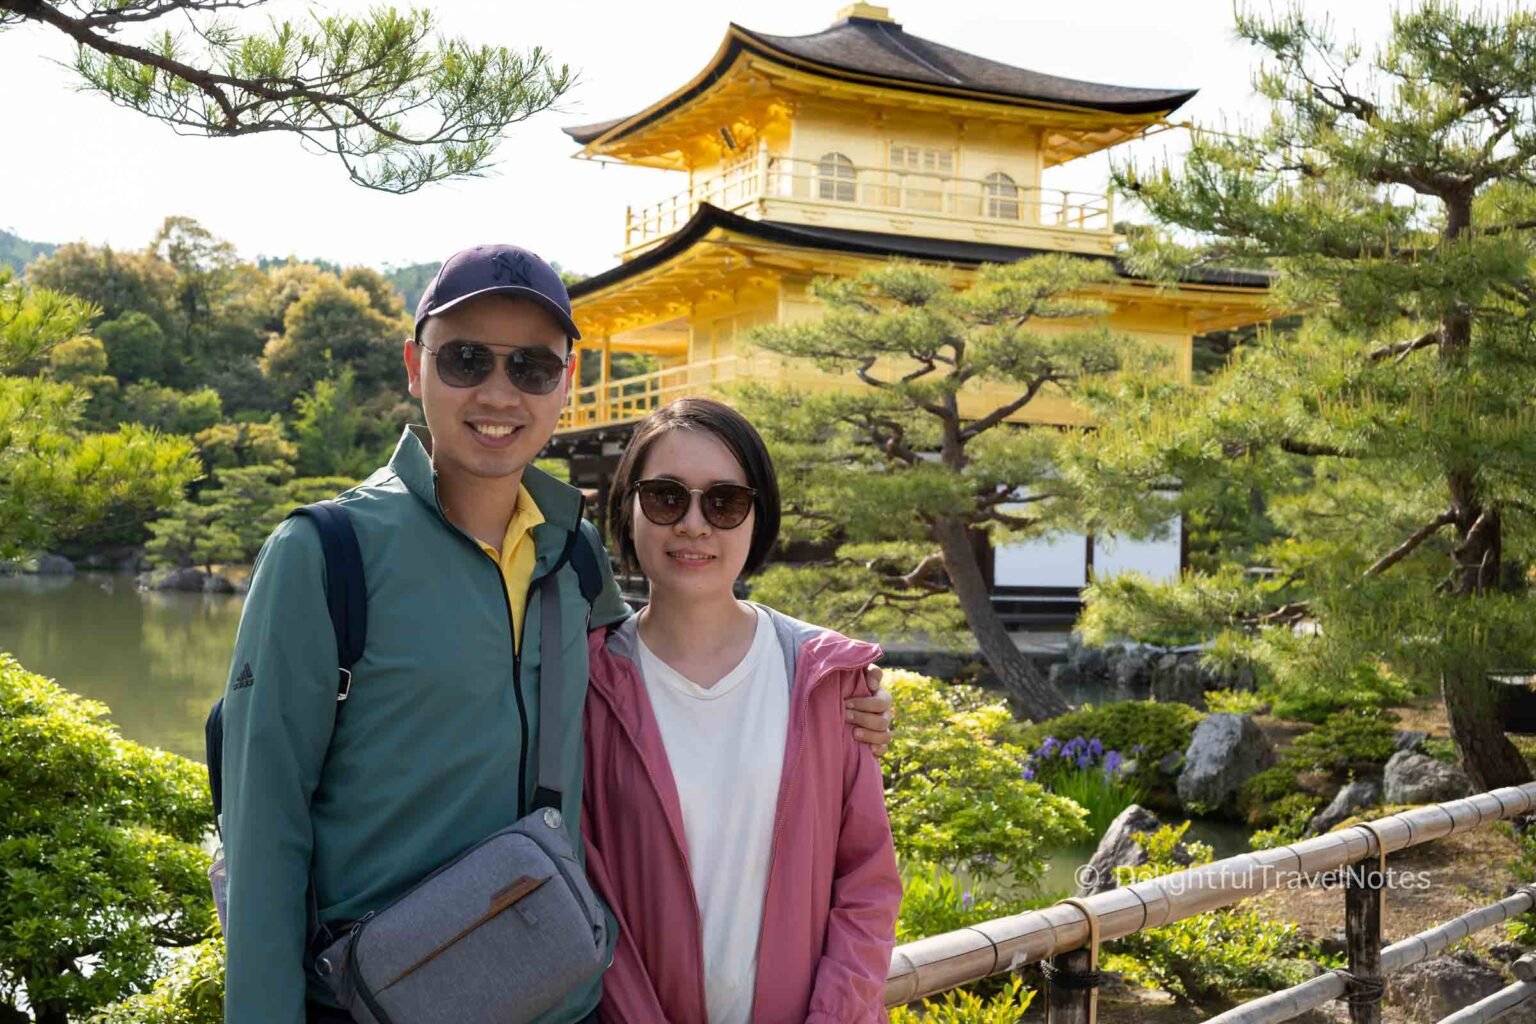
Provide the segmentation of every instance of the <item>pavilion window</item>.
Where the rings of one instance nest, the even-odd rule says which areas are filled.
[[[1001,172],[995,172],[987,175],[984,181],[985,213],[986,217],[1010,220],[1018,220],[1020,216],[1019,191],[1017,184],[1009,175]]]
[[[856,197],[855,179],[856,171],[853,162],[844,154],[833,152],[823,155],[817,163],[818,195],[820,199],[841,202],[854,202]]]

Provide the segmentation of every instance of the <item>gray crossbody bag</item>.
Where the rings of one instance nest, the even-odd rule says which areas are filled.
[[[315,958],[316,969],[342,1005],[360,1024],[529,1024],[607,967],[608,930],[604,909],[593,893],[563,825],[559,792],[551,787],[562,777],[558,730],[539,728],[538,787],[533,812],[461,853],[386,907],[365,916]],[[540,715],[544,723],[560,722],[564,703],[558,571],[551,571],[540,584],[541,622]]]

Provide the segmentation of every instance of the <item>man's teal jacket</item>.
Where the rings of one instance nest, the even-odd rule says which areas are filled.
[[[529,600],[517,657],[502,572],[475,541],[445,519],[438,500],[425,429],[408,427],[387,467],[339,497],[358,534],[367,585],[367,643],[346,702],[337,702],[337,648],[326,602],[323,557],[315,527],[304,517],[289,518],[274,531],[258,557],[241,619],[226,691],[224,716],[223,833],[229,880],[226,1024],[304,1024],[304,998],[331,1000],[317,980],[305,977],[306,889],[313,874],[319,914],[325,924],[349,923],[391,902],[431,871],[529,810],[536,784],[539,730],[558,728],[568,767],[559,784],[566,826],[578,851],[582,790],[582,712],[588,681],[587,612],[574,569],[562,568],[564,701],[561,721],[543,721],[539,709],[540,604]],[[598,543],[593,526],[582,521],[580,492],[531,467],[522,479],[546,520],[533,528],[536,582],[552,569],[574,529],[590,533],[581,542]],[[604,586],[591,611],[593,627],[620,621],[629,614],[603,556]],[[542,1020],[550,1024],[579,1021],[597,1006],[601,977],[592,983]]]

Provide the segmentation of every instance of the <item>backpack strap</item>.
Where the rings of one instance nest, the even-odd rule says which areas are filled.
[[[338,650],[338,701],[345,701],[349,695],[352,679],[352,668],[361,657],[366,643],[367,621],[367,596],[360,547],[349,514],[335,501],[326,500],[294,509],[287,517],[302,516],[310,519],[318,531],[325,560],[326,598]]]
[[[366,640],[366,588],[359,544],[349,516],[343,507],[333,501],[323,501],[292,510],[287,517],[302,516],[310,519],[317,529],[325,562],[326,600],[338,648],[338,701],[344,701],[349,694],[353,665],[360,659]],[[222,796],[223,697],[212,706],[205,724],[205,754],[216,826],[221,828]]]
[[[551,570],[542,577],[539,587],[541,613],[539,689],[540,721],[538,751],[538,781],[532,806],[535,810],[561,807],[561,792],[553,784],[561,777],[562,757],[556,730],[543,728],[543,723],[561,721],[565,699],[563,652],[563,614],[559,593],[559,571],[568,561],[577,575],[579,588],[587,608],[589,623],[592,604],[601,591],[603,582],[594,542],[586,537],[581,523],[570,532],[564,549]]]

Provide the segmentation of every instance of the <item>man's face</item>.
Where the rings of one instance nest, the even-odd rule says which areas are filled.
[[[531,395],[515,387],[506,373],[506,354],[517,348],[545,348],[562,359],[566,357],[567,336],[556,320],[534,302],[490,294],[470,300],[442,314],[430,317],[422,327],[422,346],[407,340],[404,351],[410,394],[420,399],[432,438],[434,463],[440,473],[494,480],[517,475],[538,456],[553,434],[570,387],[570,366],[560,373],[560,385],[547,395]],[[471,387],[453,387],[438,376],[434,351],[454,342],[483,343],[496,353],[494,369],[483,382]]]

